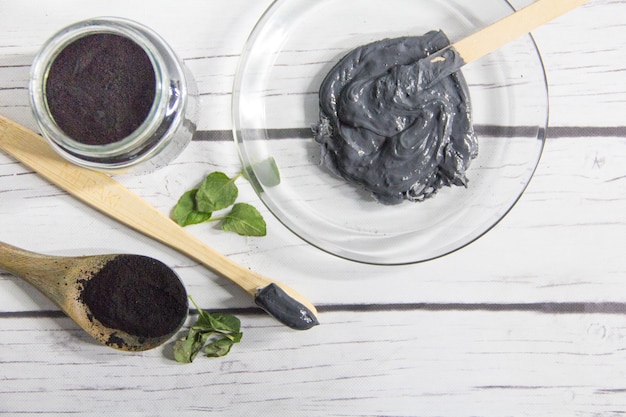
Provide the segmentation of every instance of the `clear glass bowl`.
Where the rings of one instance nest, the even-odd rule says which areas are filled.
[[[321,165],[319,145],[314,141],[311,126],[319,120],[318,89],[324,77],[339,59],[354,48],[380,39],[423,34],[434,29],[442,29],[454,42],[513,12],[512,5],[502,0],[277,0],[268,9],[256,25],[245,46],[235,79],[233,99],[233,121],[235,140],[245,170],[261,200],[284,225],[307,242],[334,255],[359,262],[385,265],[414,263],[442,256],[473,242],[500,221],[519,199],[531,179],[542,153],[548,121],[548,98],[545,74],[539,53],[531,36],[527,35],[466,66],[462,70],[469,86],[475,126],[479,139],[479,154],[467,171],[468,187],[444,187],[431,199],[392,206],[379,204],[367,193],[333,175]],[[265,161],[274,158],[281,177],[280,184],[275,183]]]

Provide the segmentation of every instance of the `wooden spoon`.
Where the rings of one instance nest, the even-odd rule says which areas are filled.
[[[589,0],[538,0],[520,10],[437,52],[421,60],[418,65],[421,78],[420,83],[425,88],[443,78],[455,72],[465,65],[499,48],[509,42],[566,13],[586,3]]]
[[[141,255],[105,255],[74,257],[47,256],[25,250],[0,242],[0,267],[30,283],[56,304],[72,319],[91,336],[107,346],[126,351],[142,351],[161,345],[176,333],[184,323],[188,312],[188,299],[183,285],[174,271],[160,262]]]
[[[236,263],[207,246],[148,203],[114,180],[106,174],[77,166],[63,159],[37,134],[5,118],[0,115],[0,148],[57,186],[107,215],[136,230],[169,246],[194,259],[237,284],[253,297],[256,304],[285,325],[298,330],[308,329],[318,324],[316,308],[302,296],[285,285],[256,273]]]

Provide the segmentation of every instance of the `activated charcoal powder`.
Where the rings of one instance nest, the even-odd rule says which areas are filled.
[[[132,40],[124,36],[110,33],[94,33],[77,39],[61,50],[52,63],[49,69],[45,86],[45,97],[50,114],[60,129],[68,136],[78,142],[89,145],[103,145],[119,141],[127,137],[139,128],[146,119],[155,100],[156,82],[154,67],[149,57],[142,47]]]
[[[33,60],[29,86],[31,107],[41,134],[58,154],[70,162],[83,167],[113,174],[145,174],[165,166],[180,154],[190,142],[196,129],[198,98],[197,88],[193,75],[163,38],[152,29],[132,20],[109,17],[100,17],[77,22],[59,30],[45,42]]]
[[[148,257],[136,255],[118,255],[107,263],[89,279],[84,281],[81,299],[89,309],[94,318],[109,328],[114,328],[139,337],[154,338],[167,335],[176,330],[187,315],[188,308],[186,291],[175,273],[163,263]]]

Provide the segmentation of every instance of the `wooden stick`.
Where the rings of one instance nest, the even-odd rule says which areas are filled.
[[[587,2],[589,0],[538,0],[518,11],[457,42],[452,45],[462,58],[465,63],[471,62],[499,48],[507,43],[576,8]]]
[[[433,84],[457,71],[463,66],[499,48],[509,42],[523,35],[565,13],[587,2],[589,0],[538,0],[524,8],[490,25],[467,37],[420,60],[417,64],[420,84],[424,90]]]

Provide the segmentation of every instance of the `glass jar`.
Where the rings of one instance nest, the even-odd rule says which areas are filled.
[[[34,60],[31,71],[30,90],[31,106],[41,133],[56,151],[70,162],[85,167],[115,174],[120,173],[147,173],[164,166],[180,154],[190,141],[196,129],[197,109],[197,89],[192,75],[162,38],[152,30],[136,22],[124,19],[104,17],[78,22],[59,31],[46,42]],[[60,126],[51,110],[48,81],[54,60],[69,46],[91,35],[117,35],[133,42],[141,48],[151,63],[154,76],[154,97],[152,103],[147,102],[145,119],[139,119],[136,129],[124,136],[106,143],[95,143],[72,137]],[[75,124],[88,123],[91,118],[83,120],[76,115]],[[88,61],[92,57],[81,57],[77,62]],[[70,98],[68,105],[77,105]],[[85,55],[94,54],[98,52],[87,51]],[[76,112],[68,106],[68,113]],[[84,109],[80,106],[78,114]]]

